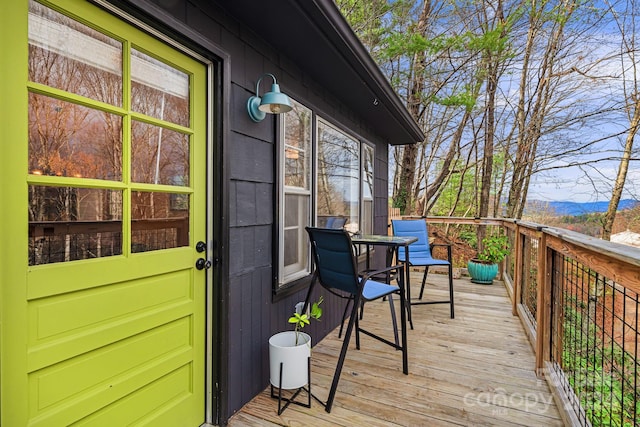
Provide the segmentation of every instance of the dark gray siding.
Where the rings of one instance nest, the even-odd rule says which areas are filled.
[[[223,421],[268,386],[268,339],[273,333],[290,328],[287,322],[295,303],[304,299],[305,289],[274,302],[272,291],[275,270],[273,253],[275,197],[276,193],[274,167],[276,130],[274,116],[269,116],[261,123],[253,123],[246,114],[245,103],[254,91],[257,78],[265,72],[275,74],[282,90],[337,125],[375,145],[375,232],[387,233],[387,203],[388,147],[368,126],[323,88],[318,86],[305,74],[303,64],[294,64],[271,48],[268,41],[255,37],[249,29],[217,10],[214,3],[204,0],[154,0],[160,8],[228,55],[228,63],[223,69],[229,70],[229,85],[223,88],[223,100],[228,103],[229,113],[222,124],[226,137],[215,147],[224,158],[225,169],[221,187],[216,189],[229,204],[223,207],[223,219],[216,218],[228,237],[228,248],[220,255],[228,273],[219,283],[224,313],[229,313],[220,322],[229,345],[220,348],[223,370],[219,381],[222,387],[221,414]],[[325,294],[324,318],[307,328],[315,344],[338,325],[344,306]]]

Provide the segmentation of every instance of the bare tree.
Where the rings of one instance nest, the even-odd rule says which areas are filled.
[[[606,53],[599,49],[585,49],[585,46],[601,46],[596,40],[605,24],[601,10],[576,0],[547,1],[504,0],[476,2],[445,2],[406,1],[383,4],[380,0],[340,0],[356,18],[354,26],[391,82],[423,129],[427,139],[414,146],[394,147],[391,160],[394,203],[406,213],[428,214],[433,209],[443,213],[437,201],[444,196],[449,211],[454,206],[466,215],[502,215],[506,197],[505,215],[517,218],[522,216],[533,176],[567,167],[591,167],[613,157],[601,147],[615,135],[602,135],[602,126],[615,111],[612,99],[601,96],[610,78],[597,67]],[[472,202],[464,192],[473,194]]]

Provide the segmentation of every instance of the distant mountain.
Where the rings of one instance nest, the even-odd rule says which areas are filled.
[[[606,212],[608,207],[608,201],[590,202],[576,202],[554,201],[547,202],[535,200],[527,203],[530,207],[534,206],[539,209],[545,207],[554,211],[557,216],[576,216],[585,214]],[[623,210],[633,208],[639,203],[632,199],[625,199],[620,201],[618,208],[618,210]]]

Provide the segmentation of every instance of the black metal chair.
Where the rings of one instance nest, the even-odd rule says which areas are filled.
[[[454,296],[453,283],[452,260],[451,245],[433,245],[429,243],[428,237],[427,226],[425,220],[392,220],[392,227],[394,236],[413,236],[418,238],[418,241],[409,246],[409,264],[407,268],[411,266],[425,266],[418,302],[408,301],[409,305],[450,303],[450,317],[454,319]],[[430,266],[445,266],[448,268],[449,290],[449,299],[441,301],[421,301],[423,296],[427,275]],[[437,259],[432,257],[431,250],[433,246],[446,246],[447,250],[447,260]],[[406,262],[403,250],[398,252],[398,261],[407,263]]]
[[[403,313],[406,308],[404,295],[397,286],[379,282],[370,279],[371,275],[402,268],[400,264],[359,277],[351,239],[347,231],[306,227],[309,234],[315,265],[315,272],[305,302],[305,311],[314,288],[317,282],[331,293],[352,302],[352,307],[340,354],[327,400],[325,404],[325,410],[330,413],[351,337],[354,327],[356,334],[356,348],[360,350],[360,332],[372,337],[402,352],[403,363],[406,359],[406,339],[399,345],[361,328],[359,322],[358,310],[362,301],[366,302],[382,298],[386,296],[390,297],[395,293],[400,294],[400,302]],[[395,335],[398,329],[395,314],[392,312],[392,321]]]

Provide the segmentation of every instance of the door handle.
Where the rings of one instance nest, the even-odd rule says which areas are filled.
[[[195,248],[198,253],[201,253],[206,251],[207,247],[206,243],[202,241],[198,241]]]
[[[195,266],[198,270],[208,269],[212,266],[212,262],[209,260],[205,260],[204,258],[201,258],[197,259]]]

